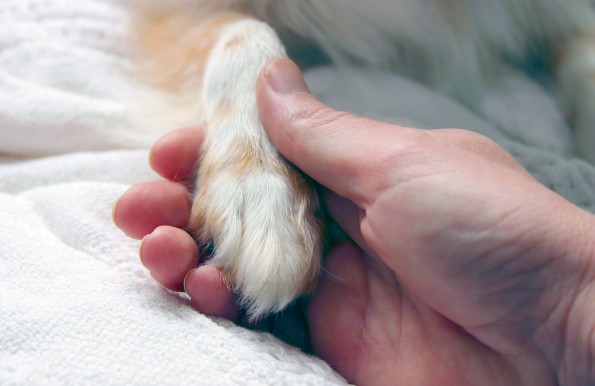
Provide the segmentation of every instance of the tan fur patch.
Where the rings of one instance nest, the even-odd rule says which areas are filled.
[[[234,114],[234,108],[232,102],[226,98],[222,98],[217,104],[213,113],[212,119],[212,123],[215,123],[221,120],[229,119]]]
[[[224,47],[226,50],[230,50],[235,48],[239,46],[243,43],[245,43],[245,39],[243,37],[239,36],[234,36],[233,38],[226,42]]]
[[[202,235],[199,241],[203,243],[207,242],[217,234],[221,234],[223,227],[223,220],[221,215],[218,211],[212,210],[208,210],[205,206],[209,201],[204,198],[209,189],[208,187],[209,181],[207,180],[202,188],[200,188],[193,205],[189,225],[190,229],[198,235],[198,234]]]
[[[195,232],[199,233],[205,231],[204,226],[207,221],[205,211],[203,206],[196,204],[205,201],[205,195],[207,191],[206,189],[200,189],[195,198],[194,203],[191,210],[191,214],[189,222],[189,227]]]
[[[301,204],[311,208],[312,204],[312,199],[314,192],[310,184],[298,173],[292,170],[288,170],[289,176],[291,180],[295,197],[293,204],[295,208]],[[321,234],[322,228],[322,224],[314,215],[312,209],[306,211],[307,220],[297,216],[293,220],[298,224],[295,228],[301,231],[299,236],[305,246],[313,239],[312,235],[317,235]],[[305,271],[300,283],[300,292],[312,292],[316,286],[319,269],[319,265],[311,261],[311,265]],[[309,252],[314,256],[319,256],[321,251],[317,249],[321,246],[317,244],[310,246],[315,249]],[[309,228],[307,224],[311,224],[313,228]]]
[[[214,166],[212,162],[207,162],[205,159],[201,160],[201,165],[199,171],[199,178],[202,180],[207,180],[212,177],[213,177],[216,171],[215,164]]]
[[[150,84],[172,92],[189,90],[198,90],[201,86],[207,60],[211,50],[218,39],[221,31],[229,24],[249,17],[240,13],[228,12],[211,15],[206,15],[197,13],[188,15],[176,13],[149,15],[137,21],[136,26],[139,48],[143,70],[143,76]]]

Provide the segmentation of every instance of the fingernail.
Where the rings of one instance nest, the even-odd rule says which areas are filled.
[[[295,63],[287,59],[280,59],[269,64],[266,68],[264,74],[270,86],[277,92],[286,95],[302,92],[309,92],[307,85],[301,72]]]
[[[120,200],[119,198],[113,203],[112,208],[112,213],[111,211],[112,217],[112,221],[117,227],[118,225],[116,221],[116,214],[117,206]]]
[[[144,260],[143,255],[143,246],[145,242],[145,240],[151,235],[149,234],[142,238],[140,243],[139,246],[139,251],[138,251],[141,264],[146,268],[148,269],[148,267]]]
[[[190,296],[189,292],[188,291],[188,287],[187,282],[189,278],[190,275],[195,271],[196,271],[196,268],[195,268],[186,273],[185,278],[184,276],[183,284],[184,292]]]

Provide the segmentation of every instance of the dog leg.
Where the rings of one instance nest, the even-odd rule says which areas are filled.
[[[220,36],[210,52],[203,81],[203,100],[208,129],[200,163],[190,225],[202,243],[213,242],[215,252],[208,263],[222,268],[231,289],[238,293],[241,302],[248,310],[249,317],[254,320],[271,312],[280,311],[297,296],[312,288],[320,266],[319,256],[320,252],[319,227],[312,210],[313,192],[306,181],[283,159],[269,141],[260,123],[255,98],[255,87],[258,74],[268,61],[285,56],[284,48],[274,31],[267,24],[248,18],[230,23],[221,30]]]

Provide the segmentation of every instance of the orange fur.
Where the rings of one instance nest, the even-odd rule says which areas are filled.
[[[213,14],[194,14],[186,15],[177,13],[146,14],[137,21],[138,45],[142,62],[147,63],[142,76],[154,86],[171,92],[190,91],[195,91],[200,89],[207,61],[212,48],[219,38],[221,32],[228,24],[247,18],[244,14],[232,12]]]

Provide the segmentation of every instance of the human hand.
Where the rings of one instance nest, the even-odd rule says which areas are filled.
[[[482,136],[459,130],[440,130],[429,132],[383,124],[337,112],[320,104],[306,91],[304,81],[290,62],[279,62],[266,68],[258,83],[259,105],[264,128],[283,155],[332,191],[326,199],[326,207],[360,247],[343,243],[330,252],[321,282],[311,301],[309,321],[315,351],[349,380],[361,384],[554,384],[558,382],[575,385],[589,382],[591,343],[570,341],[589,334],[595,323],[588,317],[593,252],[588,233],[593,227],[593,218],[536,183],[504,150]],[[189,212],[187,193],[182,185],[163,181],[136,186],[124,195],[115,208],[115,222],[133,238],[148,234],[141,248],[142,260],[159,282],[168,288],[181,290],[183,281],[195,307],[201,312],[233,319],[238,313],[215,268],[203,265],[195,270],[197,250],[193,240],[182,230]],[[165,178],[190,174],[202,137],[199,130],[184,130],[165,138],[154,147],[151,164]],[[153,208],[151,218],[134,217],[146,206]],[[283,84],[289,93],[282,93]]]

